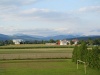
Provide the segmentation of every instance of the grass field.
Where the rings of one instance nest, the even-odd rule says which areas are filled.
[[[78,71],[76,68],[76,64],[71,61],[71,59],[38,59],[36,60],[6,60],[0,61],[0,75],[85,75],[84,70],[83,65],[80,65]],[[87,68],[87,73],[86,75],[100,75],[100,71],[91,69],[89,68]]]

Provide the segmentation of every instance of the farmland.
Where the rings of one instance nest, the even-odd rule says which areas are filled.
[[[8,46],[4,46],[0,48],[4,48],[2,49],[0,49],[0,59],[28,59],[43,58],[71,58],[72,56],[72,54],[73,48],[63,48],[63,46],[53,46],[39,45],[12,45]],[[65,45],[64,47],[66,47]],[[47,47],[49,48],[46,48]]]
[[[76,69],[76,64],[72,62],[71,58],[72,56],[73,47],[71,46],[54,46],[38,45],[11,45],[7,46],[4,46],[0,47],[0,75],[85,75],[84,73],[84,69],[82,64],[80,65],[79,66],[79,70]],[[91,69],[87,67],[87,75],[99,75],[100,73],[98,70]]]
[[[1,46],[0,49],[33,49],[46,48],[73,48],[75,46],[63,46],[55,45],[51,45],[39,44],[24,44],[20,45],[13,45]]]

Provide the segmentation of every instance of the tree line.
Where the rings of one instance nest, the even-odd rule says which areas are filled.
[[[55,40],[51,39],[49,40],[26,40],[21,42],[21,44],[39,44],[52,43],[56,43],[60,40]],[[78,45],[81,44],[82,44],[83,41],[85,41],[87,45],[92,45],[90,46],[95,45],[100,45],[100,38],[98,39],[94,39],[94,40],[90,38],[87,40],[79,40]],[[7,45],[14,44],[12,40],[0,40],[0,46]],[[70,44],[73,45],[74,43],[74,42],[70,40]]]
[[[28,40],[20,42],[20,44],[39,44],[52,43],[57,43],[58,40],[55,40],[52,39],[48,40],[30,40],[32,41]],[[0,40],[0,46],[9,45],[13,44],[12,45],[14,44],[12,40]]]
[[[39,40],[27,41],[21,42],[24,44],[39,44],[52,43],[56,43],[58,41],[56,40],[51,39],[49,40]]]
[[[99,46],[95,46],[91,48],[93,49],[88,49],[86,43],[87,42],[82,42],[82,44],[78,46],[75,46],[73,51],[72,60],[73,62],[77,63],[77,60],[80,60],[86,62],[89,67],[91,68],[95,68],[100,70],[100,50]]]
[[[85,41],[87,45],[100,45],[100,38],[94,39],[88,38],[88,40],[81,40],[77,43],[80,44],[82,44],[83,41]]]
[[[0,46],[2,46],[7,45],[14,44],[12,40],[0,40]]]

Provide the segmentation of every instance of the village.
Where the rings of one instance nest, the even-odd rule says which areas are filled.
[[[77,45],[79,41],[78,39],[68,40],[64,40],[66,39],[62,40],[59,40],[55,43],[45,43],[45,45]],[[13,42],[15,45],[22,44],[20,43],[25,41],[21,39],[13,39]]]

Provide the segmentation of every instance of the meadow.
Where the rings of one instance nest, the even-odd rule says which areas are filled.
[[[91,69],[89,68],[87,68],[87,74],[84,73],[84,70],[83,65],[79,65],[79,69],[77,71],[76,66],[76,64],[71,61],[73,60],[69,59],[37,59],[33,60],[6,60],[0,61],[0,69],[1,67],[0,71],[0,75],[100,75],[100,71]]]

